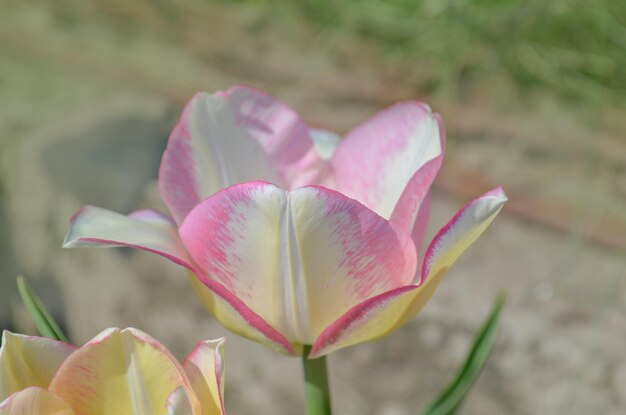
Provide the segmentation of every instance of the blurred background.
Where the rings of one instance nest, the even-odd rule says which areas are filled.
[[[394,101],[407,98],[423,100],[444,116],[449,150],[435,186],[431,236],[462,204],[498,183],[504,186],[511,201],[483,238],[459,261],[424,311],[409,324],[384,340],[343,350],[330,357],[336,414],[413,415],[452,377],[499,290],[509,293],[495,352],[463,409],[464,414],[624,414],[626,403],[626,2],[607,0],[360,0],[257,1],[161,0],[0,0],[0,327],[32,333],[33,328],[16,294],[15,275],[24,273],[76,343],[82,343],[109,326],[135,326],[149,332],[182,357],[198,340],[227,334],[201,308],[179,267],[146,253],[123,250],[61,250],[69,216],[85,203],[125,212],[141,207],[162,208],[156,189],[157,168],[168,135],[185,102],[198,90],[216,91],[241,83],[263,88],[298,110],[311,125],[343,132]],[[284,358],[230,334],[227,349],[227,405],[230,414],[301,414],[303,396],[299,360]]]

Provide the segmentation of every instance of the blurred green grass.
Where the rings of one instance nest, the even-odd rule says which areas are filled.
[[[117,0],[60,0],[53,5],[58,23],[70,27],[85,19],[108,20],[121,36],[150,28],[177,44],[184,39],[200,45],[218,17],[214,16],[214,4],[233,6],[242,14],[249,12],[261,16],[259,25],[277,24],[292,28],[295,38],[305,28],[314,40],[313,47],[323,48],[347,65],[352,64],[354,54],[374,52],[378,65],[387,67],[420,90],[453,98],[484,96],[506,106],[528,95],[551,96],[568,105],[602,108],[626,102],[626,1],[606,0],[305,0],[294,2],[275,0],[139,0],[132,2]],[[362,44],[372,46],[365,51]]]
[[[266,0],[241,0],[286,16],[297,15],[319,28],[334,35],[359,37],[375,43],[384,59],[430,68],[427,79],[415,79],[436,92],[461,93],[474,87],[489,88],[496,81],[502,81],[517,94],[540,93],[554,94],[559,100],[575,104],[610,105],[623,102],[626,91],[626,1],[604,0],[352,0],[305,0],[297,2],[285,2]]]

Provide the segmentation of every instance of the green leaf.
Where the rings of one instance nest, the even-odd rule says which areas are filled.
[[[464,399],[483,368],[488,358],[495,341],[496,331],[500,314],[505,300],[505,294],[500,294],[497,299],[490,314],[475,338],[463,365],[453,380],[421,413],[421,415],[450,415],[455,414],[460,407]]]
[[[56,322],[36,295],[32,291],[26,280],[23,276],[17,276],[17,287],[22,300],[35,324],[40,334],[43,336],[62,341],[69,342],[68,338],[62,331]]]

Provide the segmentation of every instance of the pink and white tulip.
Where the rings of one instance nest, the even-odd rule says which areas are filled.
[[[125,330],[107,329],[80,348],[46,338],[26,336],[3,331],[0,353],[0,415],[93,415],[104,414],[205,415],[224,415],[222,386],[223,378],[223,339],[200,342],[181,365],[164,346],[148,335],[138,330],[130,328]]]
[[[192,271],[191,281],[208,310],[228,329],[289,354],[300,355],[305,345],[313,346],[309,358],[319,357],[337,349],[384,336],[414,316],[428,300],[450,266],[483,233],[501,209],[507,197],[499,187],[465,205],[436,235],[421,256],[421,247],[429,211],[429,189],[441,165],[445,144],[443,122],[427,105],[410,100],[393,105],[348,133],[342,140],[328,131],[310,129],[295,112],[263,92],[237,86],[225,92],[197,94],[188,104],[171,135],[159,171],[159,191],[173,218],[146,209],[126,216],[87,205],[74,216],[63,246],[130,246],[162,255]]]

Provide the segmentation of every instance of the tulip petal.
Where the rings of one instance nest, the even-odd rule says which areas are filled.
[[[188,392],[182,387],[178,387],[168,398],[167,411],[167,415],[193,415],[193,409],[191,401]]]
[[[438,166],[423,177],[412,179],[418,170],[428,162],[441,156],[443,134],[436,118],[425,104],[413,101],[404,101],[396,104],[383,111],[350,132],[338,147],[331,162],[335,172],[336,188],[344,194],[361,202],[384,218],[390,219],[406,188],[411,183],[411,188],[402,204],[408,204],[415,213],[420,201],[414,194],[418,189],[422,195],[426,193]],[[415,214],[410,215],[414,221]]]
[[[257,314],[294,344],[311,344],[324,327],[355,304],[378,293],[406,284],[412,280],[416,266],[415,248],[408,234],[355,201],[333,191],[320,187],[304,187],[288,192],[268,183],[251,182],[233,186],[207,199],[191,211],[180,229],[180,234],[192,257],[209,279],[219,282]]]
[[[42,388],[33,386],[22,390],[13,394],[7,398],[4,402],[0,403],[0,415],[74,415],[74,412],[68,404],[55,394]]]
[[[192,404],[195,414],[200,414],[199,404],[194,398],[190,383],[181,366],[163,346],[150,336],[135,329],[107,329],[72,354],[62,365],[53,379],[49,388],[71,405],[77,415],[142,414],[166,415],[167,411],[168,397],[179,387],[183,387],[193,399]]]
[[[54,340],[42,337],[27,336],[4,331],[2,335],[2,345],[0,349],[0,402],[13,393],[31,386],[47,388],[55,373],[66,358],[75,350],[74,346]]]
[[[431,297],[448,270],[456,261],[485,231],[499,213],[508,199],[501,187],[498,187],[471,201],[457,212],[453,217],[434,237],[426,250],[422,265],[421,276],[418,289],[414,291],[414,298],[402,317],[396,324],[395,328],[403,324],[421,310]]]
[[[315,341],[309,357],[315,358],[347,346],[379,338],[393,331],[415,315],[429,300],[448,269],[472,243],[476,241],[498,214],[507,199],[501,188],[497,188],[476,199],[465,206],[442,228],[429,245],[423,264],[421,282],[417,285],[410,285],[389,291],[364,301],[351,309],[326,328]]]
[[[337,134],[331,131],[320,129],[309,129],[309,135],[314,144],[314,148],[317,153],[322,160],[330,160],[337,148],[342,138]]]
[[[70,228],[65,238],[63,246],[69,248],[97,246],[102,247],[124,246],[142,249],[165,257],[178,264],[191,269],[186,251],[179,237],[175,223],[169,218],[155,211],[149,210],[143,210],[132,213],[127,216],[101,208],[90,206],[85,206],[74,215],[70,222]]]
[[[359,343],[375,340],[386,335],[394,329],[415,297],[415,292],[419,288],[415,285],[406,285],[372,297],[353,307],[327,327],[323,331],[315,341],[308,357],[312,359],[317,358],[342,348]]]
[[[307,127],[297,113],[267,94],[247,87],[237,86],[226,91],[214,94],[198,93],[186,107],[180,120],[171,135],[161,163],[159,175],[159,187],[162,197],[176,221],[180,224],[191,209],[202,200],[215,192],[236,183],[262,179],[289,187],[301,169],[300,161],[313,146],[309,136]]]
[[[453,218],[436,234],[426,251],[422,265],[421,284],[431,278],[435,278],[440,274],[445,273],[450,266],[458,259],[465,250],[479,238],[495,218],[502,208],[504,203],[508,200],[502,188],[498,187],[469,203],[457,212]]]
[[[413,233],[419,238],[424,229],[418,229],[421,227],[425,228],[429,215],[429,205],[423,212],[421,208],[433,182],[438,173],[443,161],[445,150],[445,132],[443,122],[438,114],[433,115],[438,125],[440,137],[440,151],[439,155],[426,162],[412,175],[401,194],[394,208],[390,220]],[[422,241],[414,239],[416,246],[420,247]],[[420,223],[418,223],[418,215],[419,217],[421,212]]]
[[[424,248],[424,240],[429,218],[430,218],[431,206],[431,195],[429,191],[424,198],[420,206],[411,235],[415,245],[418,253],[419,258],[423,252]]]
[[[223,353],[223,345],[225,340],[224,338],[199,342],[194,349],[183,362],[183,367],[190,381],[194,391],[200,402],[202,409],[202,415],[211,415],[224,414],[223,395],[224,364]]]
[[[244,337],[265,345],[278,352],[290,355],[299,355],[302,348],[297,345],[292,345],[284,336],[271,326],[260,316],[253,311],[230,291],[217,281],[211,280],[202,275],[190,273],[190,282],[198,297],[209,313],[215,317],[220,323],[231,331]]]

